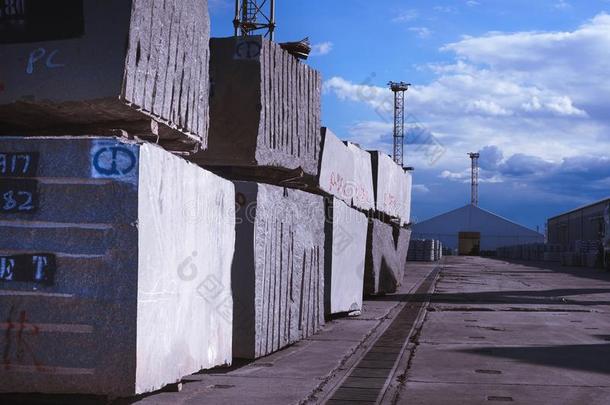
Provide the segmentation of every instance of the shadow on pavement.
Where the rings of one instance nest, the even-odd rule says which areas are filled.
[[[498,262],[503,262],[525,266],[530,268],[555,272],[565,274],[576,277],[598,280],[606,281],[610,284],[610,272],[600,268],[574,267],[570,267],[562,266],[558,263],[552,262],[538,262],[515,260],[491,258],[489,259]],[[514,270],[515,273],[527,273],[527,271]],[[505,273],[504,269],[502,272]]]
[[[610,294],[610,288],[578,288],[576,289],[527,290],[474,292],[456,293],[433,293],[430,300],[432,304],[446,303],[449,304],[487,304],[491,305],[496,304],[549,305],[580,305],[584,306],[603,305],[610,305],[610,300],[578,300],[571,298],[580,295]],[[421,302],[429,296],[417,294],[394,294],[375,298],[374,300],[381,301],[398,301]]]
[[[607,358],[610,358],[610,344],[592,344],[590,345],[539,346],[533,347],[501,347],[468,349],[460,350],[461,352],[517,360],[524,363],[546,366],[557,368],[576,370],[592,372],[603,374],[610,374],[610,363]]]

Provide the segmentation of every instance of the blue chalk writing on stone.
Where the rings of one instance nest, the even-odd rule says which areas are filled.
[[[123,147],[104,147],[96,152],[93,159],[93,164],[96,171],[100,174],[106,176],[116,176],[125,175],[133,171],[136,165],[136,157],[132,151]]]
[[[64,67],[65,65],[66,64],[55,63],[53,60],[56,55],[58,52],[58,50],[56,49],[50,53],[47,59],[46,64],[47,68],[51,69],[54,68]]]
[[[34,73],[34,68],[36,63],[44,58],[47,54],[46,49],[42,48],[38,48],[30,53],[26,69],[26,73],[30,75]],[[45,62],[45,66],[49,69],[64,67],[66,65],[59,63],[55,62],[55,58],[59,51],[60,50],[56,49],[51,52],[47,55]]]
[[[30,53],[26,70],[26,73],[31,75],[33,73],[34,69],[34,63],[35,63],[42,58],[43,58],[46,53],[45,49],[43,48],[38,48]]]

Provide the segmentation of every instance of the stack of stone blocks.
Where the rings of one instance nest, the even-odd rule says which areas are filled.
[[[412,239],[409,245],[407,257],[407,261],[416,261],[433,262],[441,260],[443,256],[443,245],[439,240],[429,239]]]
[[[25,68],[13,62],[2,73],[7,85],[0,98],[0,173],[3,201],[0,243],[0,310],[10,326],[4,336],[4,365],[0,371],[0,392],[78,393],[124,397],[155,391],[199,370],[231,364],[233,358],[258,359],[318,332],[328,316],[361,312],[363,294],[395,293],[404,274],[410,237],[411,175],[381,152],[368,152],[321,128],[321,75],[272,42],[260,37],[210,39],[207,0],[110,0],[73,2],[63,30],[49,25],[44,32],[14,32],[0,47],[2,60],[28,61]],[[30,8],[20,16],[25,23],[43,9]]]
[[[0,57],[3,61],[0,101],[0,214],[2,218],[0,237],[0,311],[8,326],[0,341],[5,349],[0,375],[0,392],[80,393],[122,397],[154,391],[202,369],[232,364],[233,309],[230,271],[235,247],[235,185],[169,152],[207,148],[209,121],[209,19],[206,0],[66,1],[63,7],[51,7],[45,2],[14,2],[10,18],[15,24],[3,25]],[[163,149],[141,139],[154,139]]]

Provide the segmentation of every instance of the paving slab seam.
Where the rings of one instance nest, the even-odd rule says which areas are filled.
[[[610,385],[584,385],[562,384],[539,384],[517,383],[506,383],[494,381],[492,385],[503,386],[516,386],[539,387],[554,387],[577,388],[610,388]],[[440,384],[468,385],[489,385],[491,382],[481,382],[449,381],[430,381],[414,379],[409,379],[404,382],[409,383],[429,384],[433,385]]]
[[[342,362],[335,369],[331,371],[323,381],[313,390],[309,396],[299,403],[299,405],[310,404],[320,404],[325,403],[339,385],[343,382],[358,363],[367,353],[380,336],[384,333],[391,324],[395,316],[408,304],[407,300],[396,303],[379,321],[378,325],[371,329],[371,330],[357,347],[345,356]],[[419,279],[409,290],[405,291],[405,294],[411,294],[419,288],[424,283],[426,279],[436,268],[433,268]],[[349,319],[350,322],[354,320]]]
[[[391,321],[381,333],[377,334],[372,344],[360,359],[358,359],[336,384],[333,388],[320,402],[330,404],[351,401],[378,403],[389,384],[392,376],[400,358],[406,349],[415,324],[428,300],[427,299],[415,306],[409,306],[410,300],[405,300],[393,314]],[[416,286],[415,295],[427,295],[431,287],[435,282],[439,273],[440,267],[435,267]],[[372,383],[384,383],[377,387],[357,388],[347,387],[349,378],[354,379],[362,378]],[[414,309],[417,313],[414,319],[401,326],[400,322],[408,319],[410,311]],[[395,328],[399,328],[408,331],[397,339]],[[353,396],[342,398],[346,392],[353,392]],[[387,354],[386,359],[382,359],[380,352]],[[408,294],[412,293],[415,288],[411,288]],[[377,374],[380,378],[372,378]],[[370,355],[371,359],[365,360]],[[372,357],[379,357],[378,360]],[[373,351],[377,346],[377,351]],[[362,371],[365,375],[360,375]]]

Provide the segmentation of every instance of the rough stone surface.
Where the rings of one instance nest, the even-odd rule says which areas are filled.
[[[210,69],[213,86],[210,102],[210,128],[209,149],[194,156],[193,160],[200,164],[213,166],[262,167],[289,170],[301,168],[307,175],[317,176],[320,148],[321,74],[297,60],[278,45],[259,36],[244,38],[213,38],[210,43],[211,53]]]
[[[412,177],[410,173],[405,171],[400,167],[387,155],[381,152],[371,151],[373,174],[373,178],[376,206],[377,211],[390,217],[398,218],[401,225],[410,223]]]
[[[365,267],[364,290],[366,294],[377,294],[392,293],[396,291],[404,275],[409,244],[411,233],[409,229],[401,228],[387,224],[372,218],[369,222],[367,240],[367,249]]]
[[[365,215],[349,207],[338,198],[328,198],[326,202],[327,206],[327,220],[325,226],[325,310],[326,314],[335,314],[362,310],[364,267],[366,247],[366,238],[368,223]]]
[[[375,209],[371,160],[370,154],[354,144],[341,142],[334,133],[326,128],[322,128],[323,146],[317,188],[342,200],[351,206],[364,210]]]
[[[6,137],[0,140],[0,163],[7,152],[39,153],[37,168],[26,181],[37,181],[38,208],[31,212],[3,213],[0,222],[0,255],[31,254],[53,254],[56,262],[55,278],[48,284],[8,280],[7,267],[0,265],[0,315],[5,323],[0,338],[3,355],[0,371],[0,392],[74,393],[125,396],[152,391],[198,370],[231,363],[232,305],[230,287],[230,270],[234,247],[234,188],[232,184],[154,146],[129,143],[115,139],[83,137],[26,138]],[[0,164],[0,177],[8,174]]]
[[[322,197],[295,190],[249,182],[235,182],[238,207],[237,220],[236,248],[232,271],[232,286],[235,300],[233,346],[234,357],[252,359],[267,355],[317,332],[324,322],[324,202]]]
[[[92,128],[97,130],[118,128],[137,133],[150,134],[150,117],[176,131],[169,131],[164,138],[187,138],[206,147],[209,122],[208,100],[209,96],[209,19],[206,0],[84,0],[80,11],[78,2],[72,2],[75,9],[56,7],[60,15],[44,14],[50,24],[43,29],[30,23],[24,33],[1,42],[0,47],[0,59],[4,61],[0,79],[2,86],[0,93],[0,134],[30,134],[34,132],[63,135],[89,133]],[[82,16],[82,30],[62,39],[53,35],[58,25],[69,26],[78,22]],[[28,6],[23,21],[35,19],[32,14],[36,8]],[[42,30],[42,35],[30,36],[35,29]]]

